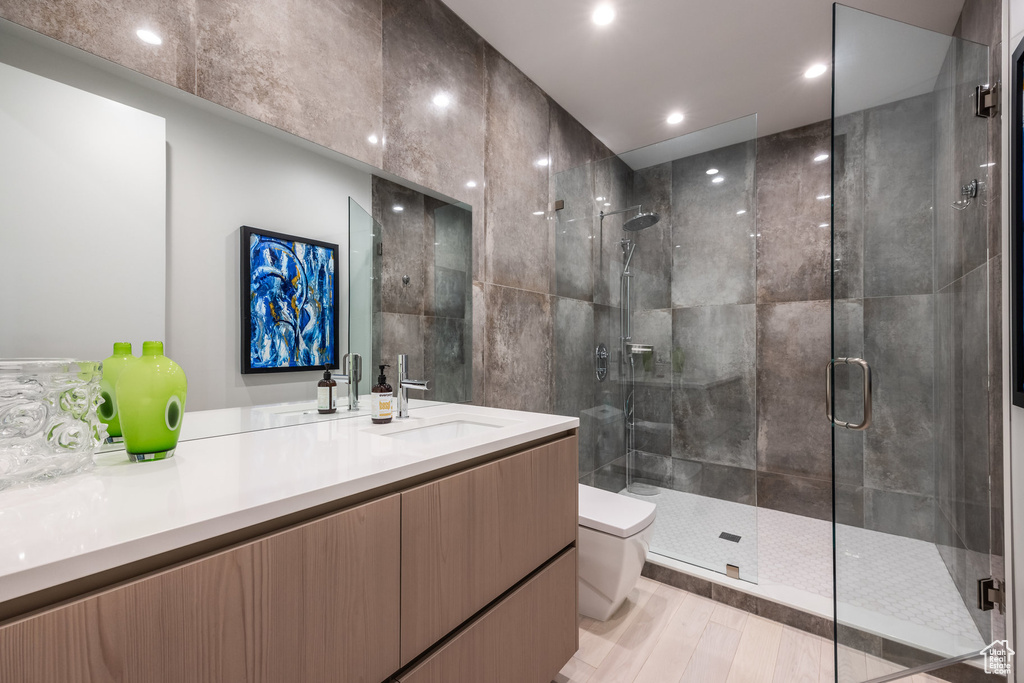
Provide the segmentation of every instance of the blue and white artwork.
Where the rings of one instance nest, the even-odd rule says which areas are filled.
[[[244,228],[243,238],[248,240],[248,344],[249,362],[242,372],[254,372],[293,369],[311,369],[326,365],[337,366],[337,284],[336,280],[337,246],[274,233],[258,232],[251,228]]]

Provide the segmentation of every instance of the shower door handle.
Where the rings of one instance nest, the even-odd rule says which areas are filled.
[[[826,414],[830,422],[836,426],[856,431],[866,430],[872,423],[872,381],[870,365],[863,358],[837,358],[830,361],[826,367]],[[833,373],[835,364],[857,365],[862,368],[863,374],[863,418],[859,425],[835,419],[833,412]]]

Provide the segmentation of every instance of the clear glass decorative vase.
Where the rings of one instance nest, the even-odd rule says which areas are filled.
[[[102,400],[100,396],[102,362],[65,359],[0,359],[0,490],[15,483],[47,480],[81,471],[92,466],[94,451],[106,437],[105,427],[96,413]]]

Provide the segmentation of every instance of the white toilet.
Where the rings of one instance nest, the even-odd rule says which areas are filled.
[[[611,617],[636,584],[646,559],[656,508],[655,504],[580,484],[579,489],[579,513],[578,566],[579,612],[584,616],[603,621]]]

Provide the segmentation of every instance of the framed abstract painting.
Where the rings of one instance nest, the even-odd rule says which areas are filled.
[[[245,226],[241,226],[241,370],[242,374],[299,371],[338,367],[338,295],[339,245]]]

